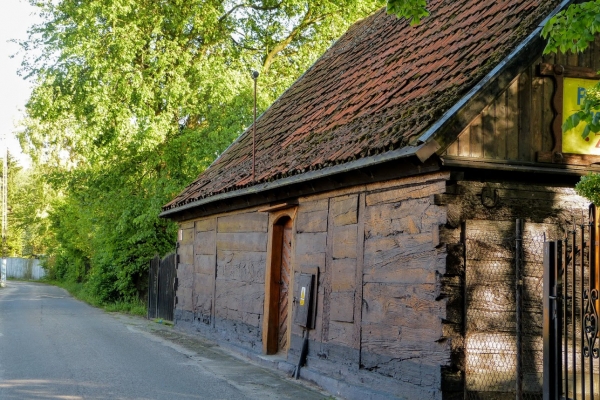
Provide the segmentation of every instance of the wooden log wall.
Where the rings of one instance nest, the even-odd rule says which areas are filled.
[[[427,184],[370,194],[366,196],[362,335],[361,342],[361,362],[365,369],[394,377],[405,383],[407,397],[420,398],[428,397],[425,391],[440,387],[440,366],[450,363],[450,353],[448,345],[444,338],[442,321],[446,318],[446,301],[440,296],[441,278],[445,273],[446,248],[439,247],[438,231],[440,226],[446,222],[446,213],[444,209],[433,204],[430,199],[434,194],[445,192],[446,180],[438,180]]]
[[[541,57],[513,80],[511,84],[464,129],[457,139],[445,152],[445,156],[495,160],[535,162],[537,152],[551,152],[554,142],[551,127],[554,114],[551,104],[555,86],[552,78],[538,76],[537,67],[540,63],[557,64],[590,68],[600,71],[600,36],[583,54],[566,54],[549,55]]]
[[[420,399],[439,399],[441,383],[440,366],[450,364],[450,345],[445,335],[446,299],[442,291],[442,279],[446,271],[446,247],[440,243],[439,228],[447,220],[445,208],[433,204],[433,196],[445,192],[450,173],[440,172],[428,175],[366,185],[299,199],[294,223],[293,252],[293,274],[319,272],[316,327],[308,332],[310,343],[306,368],[352,385],[374,389],[386,398],[392,393]],[[265,297],[265,272],[268,255],[269,212],[251,209],[181,224],[178,303],[175,310],[177,324],[221,340],[226,340],[255,352],[261,352],[263,308]],[[288,362],[296,364],[302,345],[302,327],[292,324]]]
[[[445,195],[435,196],[434,203],[447,206],[448,220],[440,233],[441,241],[448,245],[447,271],[442,290],[448,297],[446,336],[452,339],[452,362],[450,368],[443,368],[443,385],[445,399],[463,398],[465,391],[478,398],[498,398],[514,392],[516,360],[515,335],[515,284],[514,255],[515,220],[520,217],[524,220],[523,319],[523,353],[524,391],[540,394],[542,361],[542,250],[544,235],[549,239],[562,237],[564,228],[571,225],[573,216],[581,218],[589,203],[575,194],[573,188],[505,181],[487,181],[480,178],[450,182]]]
[[[363,186],[324,195],[299,199],[296,233],[295,271],[311,273],[317,267],[320,273],[319,280],[316,329],[309,332],[310,341],[307,367],[350,384],[375,389],[386,396],[401,394],[407,398],[434,399],[440,396],[440,366],[450,363],[449,343],[444,338],[445,299],[441,295],[441,278],[445,272],[446,249],[439,243],[439,226],[447,222],[444,208],[432,204],[432,195],[444,192],[450,173],[437,173],[425,176]],[[288,359],[296,360],[300,352],[302,328],[292,325],[292,345]]]
[[[192,309],[194,317],[204,324],[210,324],[214,321],[212,311],[214,287],[215,283],[216,247],[217,236],[216,224],[217,226],[216,218],[212,218],[201,221],[196,221],[195,226],[194,255],[194,275],[192,279],[194,283]]]
[[[217,221],[217,269],[215,291],[215,317],[217,329],[236,330],[238,341],[253,347],[260,347],[262,342],[260,338],[262,322],[261,317],[263,313],[264,289],[267,242],[268,214],[254,212],[250,213],[219,217]]]
[[[181,318],[180,313],[183,311],[188,322],[191,322],[190,314],[193,309],[192,300],[193,302],[194,270],[194,262],[193,258],[194,246],[194,222],[186,222],[180,225],[180,230],[177,253],[178,257],[177,272],[177,279],[178,285],[176,294],[175,317],[176,320]]]
[[[261,349],[261,337],[267,240],[268,215],[253,209],[249,212],[211,217],[196,221],[182,224],[182,239],[179,246],[180,262],[177,273],[178,281],[177,301],[175,315],[176,322],[211,336],[218,332],[219,337],[255,349]]]
[[[294,222],[293,253],[293,273],[318,273],[316,328],[308,332],[310,342],[306,369],[360,387],[376,388],[382,393],[402,393],[411,398],[444,399],[463,398],[465,389],[480,392],[486,381],[486,369],[477,367],[477,360],[493,352],[476,344],[512,342],[505,332],[511,325],[502,325],[514,316],[514,305],[510,301],[514,288],[504,279],[515,274],[509,261],[512,256],[498,246],[480,240],[479,245],[492,250],[494,267],[501,269],[492,291],[485,291],[490,266],[474,256],[477,247],[469,247],[468,240],[476,238],[475,231],[497,232],[499,238],[513,233],[515,218],[525,218],[526,235],[555,232],[555,228],[570,224],[573,216],[587,210],[587,202],[567,187],[474,178],[465,179],[463,173],[440,172],[422,176],[360,186],[299,199]],[[265,296],[265,272],[268,255],[269,212],[252,209],[183,223],[179,250],[177,323],[185,324],[210,337],[226,340],[257,353],[262,351],[263,307]],[[534,391],[539,382],[541,313],[541,263],[534,251],[526,249],[524,311],[526,318],[524,344],[530,351],[529,364],[525,372],[525,387]],[[296,364],[302,345],[302,328],[292,323],[290,346],[287,357],[290,364]],[[487,386],[502,391],[511,385],[507,369],[505,379],[501,377]]]

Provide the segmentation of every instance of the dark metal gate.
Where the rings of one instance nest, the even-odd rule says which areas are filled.
[[[598,268],[600,255],[599,248],[599,224],[596,206],[590,206],[588,222],[583,221],[578,225],[574,224],[562,240],[548,241],[544,242],[544,259],[543,350],[544,354],[543,377],[544,400],[565,399],[600,399],[600,356],[598,332],[599,280]]]
[[[170,321],[173,321],[175,286],[176,253],[171,253],[161,260],[159,256],[155,256],[150,263],[148,294],[148,319],[158,318]]]

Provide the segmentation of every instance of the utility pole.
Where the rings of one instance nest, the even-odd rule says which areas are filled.
[[[6,132],[3,135],[3,148],[4,152],[3,163],[2,186],[2,260],[0,278],[0,286],[4,287],[6,286],[7,270],[7,248],[6,244],[7,238],[7,200],[8,176],[8,150]]]
[[[255,146],[256,138],[255,139],[256,133],[256,113],[257,103],[256,99],[257,93],[257,79],[259,75],[258,71],[252,70],[252,76],[254,83],[254,111],[253,130],[252,141],[253,139],[252,150],[252,182],[255,183],[255,164],[256,150]]]

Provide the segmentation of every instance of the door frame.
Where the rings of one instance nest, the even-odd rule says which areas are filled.
[[[288,349],[291,338],[291,327],[293,299],[294,277],[295,235],[295,227],[297,208],[298,207],[294,206],[289,208],[269,213],[267,255],[265,277],[265,290],[263,328],[262,332],[263,354],[274,354],[278,352],[278,329],[279,299],[279,280],[281,257],[281,248],[283,232],[283,225],[279,224],[283,218],[289,218],[292,222],[292,238],[290,268],[290,278],[288,296],[288,322],[287,337]]]

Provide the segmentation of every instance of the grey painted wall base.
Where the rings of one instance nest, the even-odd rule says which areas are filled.
[[[300,370],[300,378],[315,384],[332,394],[350,400],[374,400],[407,399],[414,398],[415,388],[411,385],[393,378],[385,377],[373,372],[358,369],[358,365],[350,362],[342,364],[333,360],[323,359],[323,354],[347,354],[351,359],[358,355],[356,350],[340,346],[328,346],[321,343],[310,341],[307,365]],[[215,342],[219,345],[266,368],[279,371],[291,377],[298,359],[302,338],[293,335],[291,346],[287,356],[277,355],[269,356],[262,354],[262,343],[259,329],[245,326],[240,323],[236,323],[236,330],[231,329],[232,321],[215,320],[215,328],[207,321],[203,321],[202,317],[196,318],[192,312],[175,309],[175,328],[186,333],[197,335]],[[439,388],[430,388],[431,392],[427,398],[436,398],[439,393]],[[374,390],[373,387],[381,388],[381,391]]]

